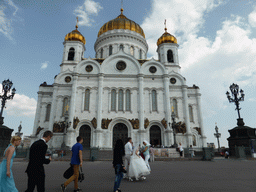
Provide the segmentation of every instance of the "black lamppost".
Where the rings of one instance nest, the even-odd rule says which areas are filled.
[[[241,88],[240,92],[241,96],[239,98],[239,87],[238,85],[233,83],[230,87],[230,90],[232,94],[233,98],[231,98],[230,94],[227,90],[226,94],[228,99],[230,103],[233,102],[234,102],[236,106],[236,107],[235,111],[236,110],[238,111],[238,115],[237,124],[239,126],[243,126],[244,124],[243,120],[240,116],[240,109],[242,108],[239,108],[239,103],[240,101],[244,101],[244,97],[245,95],[243,90]]]
[[[169,126],[172,126],[174,137],[174,143],[172,147],[175,148],[177,148],[178,144],[177,146],[176,139],[176,132],[175,127],[176,129],[176,123],[175,119],[176,117],[173,109],[172,112],[171,116],[172,120],[172,125],[169,121]]]
[[[56,123],[60,125],[59,126],[64,128],[63,138],[63,142],[61,146],[62,151],[63,150],[67,149],[67,147],[65,143],[65,137],[67,132],[67,128],[71,125],[71,122],[68,121],[69,113],[68,115],[68,110],[69,106],[68,105],[65,107],[66,109],[64,116],[64,121],[60,121]]]
[[[4,80],[2,83],[2,87],[3,95],[0,95],[0,97],[2,101],[1,103],[2,103],[1,107],[0,116],[0,127],[2,126],[4,122],[3,121],[4,117],[2,117],[3,111],[4,108],[7,101],[8,100],[13,99],[14,95],[15,95],[16,89],[14,88],[12,89],[12,93],[8,95],[7,95],[10,91],[13,84],[11,80],[10,82],[9,78],[8,80]]]
[[[221,133],[218,132],[219,128],[217,126],[217,122],[215,128],[216,133],[214,133],[214,135],[217,139],[218,145],[218,152],[220,152],[220,147],[219,138],[221,137]]]

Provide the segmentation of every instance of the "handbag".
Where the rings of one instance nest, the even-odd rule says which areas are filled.
[[[64,172],[63,176],[65,179],[69,179],[73,174],[74,173],[73,170],[72,164],[70,164],[70,167]]]
[[[79,174],[78,181],[82,182],[84,179],[84,174],[82,170],[82,167],[80,165]]]

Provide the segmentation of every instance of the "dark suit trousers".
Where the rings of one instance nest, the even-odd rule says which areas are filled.
[[[27,190],[24,192],[33,192],[35,188],[36,185],[37,187],[37,192],[45,192],[45,174],[43,173],[38,172],[36,175],[33,173],[27,173],[28,177],[28,183]]]

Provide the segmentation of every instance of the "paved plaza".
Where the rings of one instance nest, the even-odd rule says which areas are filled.
[[[150,164],[152,172],[145,181],[138,181],[130,182],[127,180],[123,180],[121,184],[122,192],[170,192],[168,191],[181,192],[189,191],[195,192],[204,191],[202,192],[217,191],[232,191],[249,192],[256,191],[256,161],[242,160],[216,160],[212,161],[157,161]],[[94,162],[84,161],[83,166],[83,170],[85,174],[85,179],[81,184],[79,181],[79,187],[83,189],[83,192],[112,192],[114,183],[114,170],[112,167],[111,161],[96,161]],[[52,161],[49,165],[45,165],[46,179],[46,192],[56,192],[60,191],[60,184],[64,183],[63,173],[69,166],[69,161]],[[19,192],[24,192],[27,184],[27,175],[24,173],[28,162],[19,162],[17,161],[13,163],[13,170],[16,186]],[[66,192],[72,192],[74,185],[72,182],[67,188]]]

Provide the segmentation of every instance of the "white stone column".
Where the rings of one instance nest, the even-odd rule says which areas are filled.
[[[99,75],[98,82],[98,93],[97,100],[98,98],[97,103],[97,118],[96,116],[97,122],[97,127],[95,131],[94,144],[95,147],[100,146],[98,147],[102,147],[102,130],[101,126],[102,116],[102,103],[103,87],[103,80],[104,76],[101,72]]]
[[[44,127],[43,127],[45,122],[46,111],[47,103],[43,102],[41,104],[40,121],[39,126],[42,128],[46,128]]]
[[[115,111],[118,112],[118,90],[116,90],[116,107]]]
[[[152,90],[149,90],[149,110],[151,114],[152,112]]]
[[[57,105],[56,116],[55,121],[60,121],[62,117],[62,113],[63,101],[64,100],[63,96],[59,95],[57,97]]]
[[[113,90],[109,89],[108,96],[109,97],[108,100],[109,105],[108,110],[109,114],[111,110],[111,91]]]
[[[191,144],[192,146],[192,134],[190,126],[189,113],[188,102],[187,87],[188,86],[184,85],[182,87],[183,103],[183,109],[185,116],[186,131],[187,141],[187,146],[188,148]]]
[[[164,74],[163,79],[164,77],[164,97],[165,101],[164,99],[165,113],[165,118],[167,122],[166,138],[166,142],[165,145],[167,146],[171,146],[173,143],[174,145],[173,132],[170,126],[169,127],[169,123],[173,123],[171,121],[171,111],[169,95],[169,79],[168,74]]]
[[[38,92],[38,98],[36,112],[35,117],[34,124],[33,135],[32,133],[33,137],[36,133],[39,123],[40,119],[41,109],[42,96],[41,92]]]
[[[57,98],[58,88],[57,86],[53,84],[53,93],[52,97],[51,110],[49,124],[49,128],[47,128],[51,131],[53,131],[53,124],[56,114],[56,110]]]
[[[206,138],[204,131],[203,120],[201,108],[201,92],[200,94],[199,89],[200,88],[196,89],[196,93],[197,107],[198,105],[197,109],[199,124],[199,126],[201,129],[202,143],[202,147],[207,147]]]
[[[138,130],[139,136],[139,143],[143,143],[142,142],[145,137],[145,132],[146,132],[144,128],[144,84],[143,80],[144,76],[143,74],[139,74],[138,76],[139,82],[139,105],[138,103],[139,109],[139,132]]]

